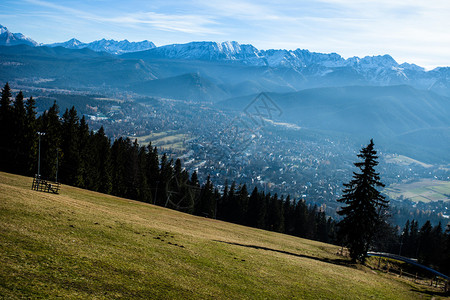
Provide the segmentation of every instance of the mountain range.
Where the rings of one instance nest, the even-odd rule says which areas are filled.
[[[1,32],[0,39],[0,44],[8,46],[22,44],[33,46],[62,47],[69,49],[79,49],[88,48],[97,52],[105,52],[116,55],[123,59],[141,59],[151,64],[160,64],[161,60],[182,62],[185,67],[191,62],[227,63],[233,65],[274,69],[278,69],[293,79],[286,84],[282,82],[280,89],[273,90],[269,89],[264,91],[292,91],[315,87],[353,85],[375,85],[382,86],[404,84],[410,85],[423,90],[429,90],[443,95],[450,96],[450,67],[441,67],[428,71],[418,65],[406,63],[399,64],[389,55],[344,58],[337,53],[317,53],[302,49],[292,50],[260,50],[252,45],[233,42],[193,42],[185,44],[175,44],[157,47],[151,41],[131,42],[127,40],[119,41],[103,39],[89,43],[83,43],[76,39],[72,39],[66,42],[42,45],[19,33],[11,33],[4,27],[0,25]],[[182,69],[176,66],[172,66],[171,70],[176,69],[183,72],[162,72],[169,73],[157,78],[176,77],[184,74],[197,73],[202,77],[208,79],[211,75],[209,71],[195,65]],[[260,88],[262,85],[253,83],[243,89],[246,90]],[[229,91],[224,91],[223,95],[227,95]],[[222,78],[226,85],[228,80]]]
[[[0,45],[10,46],[15,45],[23,44],[31,46],[38,46],[38,43],[31,39],[20,33],[14,33],[10,32],[7,28],[1,25],[0,26]]]
[[[147,50],[157,47],[151,42],[146,40],[139,42],[130,42],[127,40],[119,41],[102,39],[89,43],[84,43],[74,38],[70,40],[62,43],[47,44],[43,46],[54,47],[63,47],[69,49],[79,49],[88,48],[94,51],[99,52],[106,52],[112,54],[121,54],[129,52],[134,52]]]
[[[0,25],[0,46],[10,46],[22,44],[33,46],[61,47],[69,49],[80,49],[87,48],[99,52],[106,52],[112,54],[122,54],[124,53],[148,50],[157,47],[151,42],[146,40],[139,42],[130,42],[127,40],[119,41],[103,39],[91,42],[92,43],[84,43],[74,38],[73,38],[68,41],[60,43],[45,44],[41,44],[27,37],[20,33],[12,33],[5,26]]]
[[[379,138],[392,146],[390,150],[428,161],[449,161],[446,157],[450,150],[450,67],[443,67],[428,71],[414,64],[398,64],[390,55],[344,58],[335,53],[317,53],[306,50],[259,50],[251,45],[243,45],[236,42],[195,42],[156,47],[148,40],[140,43],[120,42],[104,39],[87,44],[74,39],[64,43],[48,45],[41,45],[20,34],[10,33],[5,27],[1,27],[0,44],[0,82],[11,81],[17,86],[31,88],[86,89],[90,91],[113,93],[118,91],[136,95],[201,102],[208,102],[221,109],[232,109],[242,112],[244,107],[261,92],[266,92],[283,110],[282,120],[312,129]]]

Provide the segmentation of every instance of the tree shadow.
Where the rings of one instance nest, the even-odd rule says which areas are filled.
[[[227,244],[232,245],[240,246],[250,248],[275,252],[297,257],[310,259],[327,263],[329,263],[342,266],[352,267],[356,268],[356,267],[350,260],[342,259],[337,259],[321,258],[310,256],[308,255],[295,253],[287,251],[270,248],[261,246],[244,244],[237,243],[233,242],[229,242],[218,240],[213,240],[213,241]]]
[[[419,294],[422,296],[430,296],[449,297],[450,295],[450,293],[449,292],[439,291],[425,290],[421,290],[416,288],[412,288],[411,291]]]

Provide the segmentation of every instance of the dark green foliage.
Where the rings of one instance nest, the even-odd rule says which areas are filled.
[[[262,203],[261,199],[260,199],[257,187],[255,187],[252,192],[248,200],[248,206],[246,218],[246,225],[253,227],[258,227],[258,222],[260,210]]]
[[[25,118],[25,124],[23,134],[24,145],[22,146],[27,150],[27,155],[24,159],[27,165],[25,175],[34,175],[37,169],[36,160],[37,156],[38,146],[36,136],[37,127],[36,114],[36,104],[34,99],[31,96],[27,101],[25,105],[25,109],[26,113]]]
[[[374,168],[378,163],[373,141],[372,139],[368,146],[361,149],[360,153],[357,155],[362,161],[353,164],[362,171],[359,173],[354,172],[353,179],[348,183],[344,185],[343,195],[339,202],[347,204],[337,213],[345,218],[339,224],[339,234],[341,243],[349,248],[350,255],[353,261],[365,262],[366,255],[373,241],[374,236],[381,221],[381,210],[387,208],[388,203],[375,187],[385,187],[380,181],[379,174],[375,172]]]
[[[8,83],[7,82],[2,90],[0,104],[0,165],[1,169],[5,171],[10,171],[14,169],[12,165],[14,152],[12,147],[10,147],[13,139],[13,109],[11,106],[11,91]]]
[[[25,138],[23,134],[25,132],[26,112],[24,105],[24,97],[22,92],[20,91],[15,98],[13,106],[12,117],[12,138],[11,142],[14,150],[12,160],[13,168],[21,174],[26,174],[27,168],[26,161],[27,163],[28,150],[25,148],[26,146]]]
[[[60,164],[59,173],[60,177],[65,179],[68,182],[74,183],[78,186],[85,187],[84,181],[77,177],[80,166],[80,149],[82,145],[80,139],[81,137],[79,133],[79,119],[74,107],[70,108],[70,112],[67,108],[63,115],[61,129],[61,148],[62,154],[59,160]],[[86,137],[84,137],[83,146],[86,141]]]
[[[284,228],[283,202],[283,200],[282,199],[278,199],[278,195],[276,193],[274,196],[270,198],[267,216],[267,228],[272,231],[283,232]]]
[[[61,157],[65,154],[60,154],[58,153],[61,146],[61,129],[62,125],[59,119],[59,108],[55,101],[51,108],[43,113],[38,119],[39,126],[38,130],[45,133],[45,135],[41,137],[41,174],[43,178],[47,178],[51,180],[56,180],[57,162],[57,156]]]
[[[213,186],[210,180],[210,176],[208,176],[206,183],[202,186],[199,199],[195,204],[195,213],[196,215],[214,218],[216,217],[216,200],[214,197],[214,191]]]

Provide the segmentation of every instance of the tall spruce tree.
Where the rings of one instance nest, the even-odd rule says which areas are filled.
[[[35,105],[36,103],[32,96],[27,101],[25,105],[26,114],[25,121],[25,129],[23,133],[25,144],[25,149],[27,149],[27,157],[26,159],[28,168],[26,174],[31,175],[35,174],[37,162],[36,162],[38,147],[36,136],[37,127],[36,114],[36,109]]]
[[[13,167],[12,165],[14,152],[11,146],[13,135],[11,128],[13,121],[13,109],[11,105],[11,90],[7,82],[1,92],[0,109],[0,166],[1,170],[6,171],[11,171]]]
[[[59,156],[58,150],[61,146],[61,123],[59,117],[59,108],[55,100],[53,107],[51,107],[40,116],[38,120],[39,126],[39,131],[46,133],[41,139],[41,172],[42,178],[44,178],[52,180],[56,180],[57,161],[57,157]],[[34,138],[38,139],[37,134]]]
[[[359,262],[364,263],[367,254],[380,221],[381,211],[387,208],[388,202],[375,187],[384,187],[384,185],[380,180],[379,173],[375,172],[374,167],[378,165],[376,153],[373,141],[371,139],[369,145],[361,149],[360,153],[357,155],[362,161],[353,164],[360,169],[360,173],[353,172],[353,179],[348,183],[344,185],[343,195],[339,202],[346,204],[337,214],[344,216],[343,220],[339,222],[339,236],[342,243],[348,247],[351,259],[355,262]]]
[[[25,175],[28,168],[27,164],[27,160],[28,152],[26,148],[26,144],[24,135],[25,131],[26,111],[24,105],[24,96],[21,90],[15,98],[13,106],[13,112],[12,114],[13,118],[12,125],[14,129],[12,132],[12,139],[11,143],[13,146],[13,161],[12,165],[14,171],[20,174]]]

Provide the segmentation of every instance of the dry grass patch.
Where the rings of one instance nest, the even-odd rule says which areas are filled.
[[[395,277],[375,272],[365,267],[353,267],[335,253],[339,252],[336,246],[189,215],[147,204],[65,186],[60,195],[47,194],[30,190],[31,178],[0,173],[0,266],[0,295],[6,298],[97,298],[101,299],[122,298],[204,298],[239,299],[243,298],[266,299],[310,298],[319,299],[426,299],[438,294]]]

